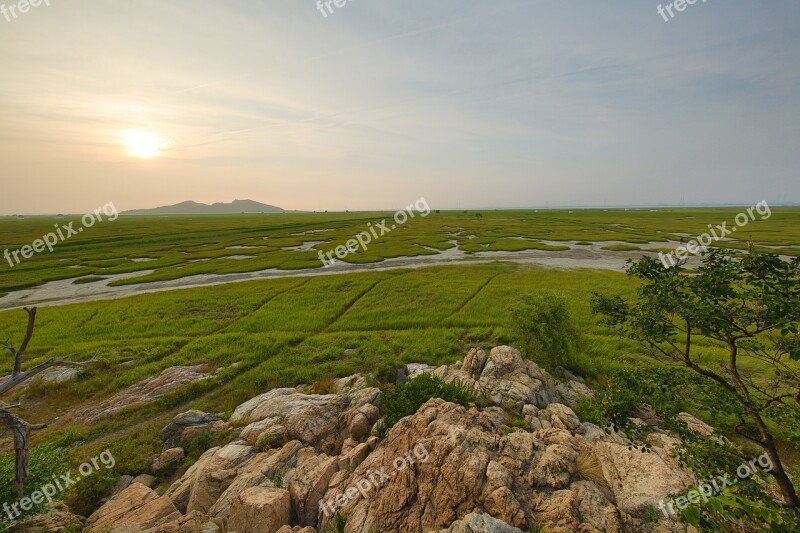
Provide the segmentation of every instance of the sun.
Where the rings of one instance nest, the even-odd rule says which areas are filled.
[[[138,130],[136,131],[129,131],[124,134],[123,143],[128,149],[129,156],[143,159],[149,159],[159,156],[159,150],[165,145],[158,136],[151,132]]]

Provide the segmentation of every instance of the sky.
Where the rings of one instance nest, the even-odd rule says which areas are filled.
[[[25,13],[0,14],[0,214],[84,213],[112,201],[119,210],[153,207],[188,200],[211,202],[251,199],[293,210],[398,209],[423,196],[434,209],[579,206],[789,203],[800,202],[800,1],[700,0],[666,21],[658,12],[659,0],[435,0],[349,0],[331,13],[314,0],[49,0]]]

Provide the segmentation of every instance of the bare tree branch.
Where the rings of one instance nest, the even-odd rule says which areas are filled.
[[[72,355],[62,358],[54,359],[40,364],[27,371],[22,370],[26,350],[33,336],[34,331],[37,308],[24,309],[28,316],[27,326],[24,339],[18,351],[9,341],[2,341],[0,344],[11,352],[14,358],[12,374],[4,382],[0,383],[0,395],[31,379],[50,368],[57,367],[85,367],[96,362],[96,356],[89,361],[79,362],[69,360]],[[29,473],[28,469],[29,459],[29,439],[31,431],[45,428],[46,424],[39,424],[33,425],[12,414],[9,410],[21,407],[20,403],[9,405],[0,405],[0,424],[9,428],[13,434],[14,448],[16,456],[14,482],[16,490],[21,496],[24,492],[24,483]]]
[[[86,367],[98,361],[94,358],[84,362],[80,362],[70,361],[63,358],[48,361],[37,366],[26,372],[21,372],[11,376],[8,380],[0,384],[0,395],[24,382],[34,377],[47,369],[55,367],[74,367],[81,368]]]
[[[28,321],[25,336],[22,344],[14,357],[14,367],[12,375],[18,375],[21,371],[25,353],[33,335],[37,310],[37,308],[23,308],[28,315]]]

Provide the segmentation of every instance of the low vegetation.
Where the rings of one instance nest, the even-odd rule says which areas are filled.
[[[468,405],[476,400],[474,393],[462,384],[456,382],[448,383],[435,376],[425,373],[406,382],[392,387],[385,391],[381,398],[384,417],[379,436],[385,436],[385,432],[390,429],[401,419],[417,412],[422,405],[432,398],[437,398],[464,406]]]
[[[566,300],[547,291],[526,294],[513,303],[510,310],[511,318],[511,326],[516,336],[517,343],[525,355],[549,370],[553,370],[557,367],[572,367],[576,355],[583,345],[583,335],[572,318]]]

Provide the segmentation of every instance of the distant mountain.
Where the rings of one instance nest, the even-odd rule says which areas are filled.
[[[189,214],[220,214],[261,213],[284,213],[282,208],[249,200],[235,200],[230,203],[216,203],[209,205],[191,201],[182,202],[174,205],[159,207],[151,209],[142,209],[126,211],[122,214],[129,215],[166,215]]]

